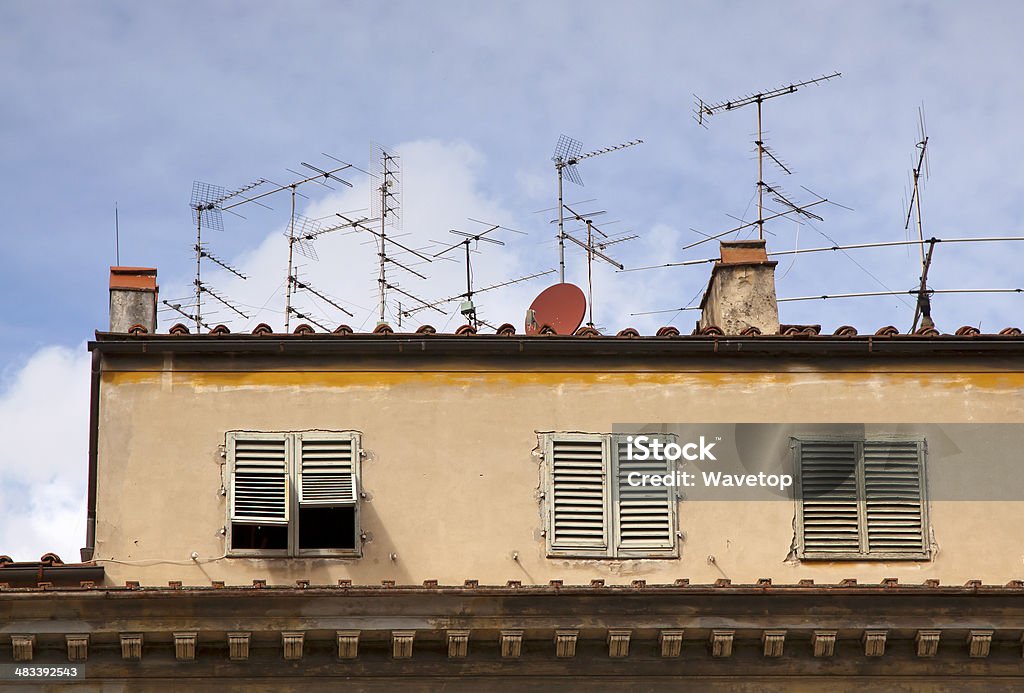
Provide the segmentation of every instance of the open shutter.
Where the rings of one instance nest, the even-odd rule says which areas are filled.
[[[355,504],[357,495],[357,482],[355,470],[355,463],[358,447],[355,436],[348,434],[335,435],[320,433],[304,433],[298,435],[297,448],[299,459],[299,501],[301,505],[335,506]]]
[[[549,439],[547,452],[550,475],[549,531],[551,551],[569,553],[576,552],[605,555],[608,550],[608,478],[609,442],[606,436],[577,436],[567,435]]]
[[[864,479],[868,551],[872,553],[920,555],[926,553],[922,495],[922,444],[916,441],[866,441],[864,445]]]
[[[675,463],[663,459],[629,460],[627,453],[628,444],[625,436],[614,436],[617,484],[616,503],[617,516],[616,533],[616,555],[629,554],[655,554],[662,555],[673,552],[675,548],[675,524],[676,492],[675,487],[655,486],[632,486],[627,482],[631,473],[663,476],[675,472]]]
[[[857,444],[851,441],[804,441],[796,442],[800,463],[801,503],[803,535],[803,549],[805,554],[857,554],[861,552],[858,499]]]
[[[233,463],[231,483],[231,518],[234,522],[250,524],[288,524],[288,449],[286,437],[282,434],[260,434],[230,433],[228,437],[228,454]]]

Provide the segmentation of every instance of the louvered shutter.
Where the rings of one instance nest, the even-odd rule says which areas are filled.
[[[662,486],[632,486],[627,482],[631,473],[663,476],[674,471],[675,463],[665,460],[629,460],[626,436],[614,436],[613,440],[616,450],[616,474],[617,478],[616,499],[616,555],[629,554],[663,553],[673,551],[675,547],[675,488]]]
[[[337,506],[355,504],[357,495],[357,482],[355,470],[355,461],[358,450],[355,436],[348,434],[336,435],[313,433],[298,434],[297,451],[299,462],[299,501],[301,505]]]
[[[915,441],[866,441],[863,450],[867,550],[871,553],[921,555],[925,552],[922,480],[922,444]]]
[[[851,441],[805,441],[797,442],[800,463],[802,511],[803,546],[805,554],[857,554],[861,551],[857,444]]]
[[[288,448],[286,436],[282,434],[251,434],[231,433],[228,437],[228,455],[233,464],[231,482],[231,517],[234,522],[250,524],[288,524]]]
[[[549,525],[551,550],[558,552],[580,551],[590,554],[606,554],[608,549],[608,438],[604,436],[568,436],[551,437],[546,453],[549,457],[550,481]]]

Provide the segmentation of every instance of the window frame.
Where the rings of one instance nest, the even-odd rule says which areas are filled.
[[[612,560],[671,560],[680,558],[678,509],[680,494],[677,487],[662,487],[669,496],[668,518],[670,547],[635,548],[621,549],[621,530],[618,445],[628,435],[655,435],[675,443],[677,435],[669,433],[622,433],[548,432],[537,432],[542,459],[542,478],[541,495],[546,557]],[[554,443],[559,442],[598,442],[602,444],[603,477],[605,502],[604,509],[604,547],[570,546],[555,546],[554,479]],[[678,471],[676,462],[665,460],[665,473],[674,473]]]
[[[794,526],[796,555],[800,561],[918,561],[930,561],[932,557],[931,533],[929,521],[927,483],[927,440],[923,435],[880,434],[870,436],[830,435],[797,435],[790,438],[795,472],[794,491],[796,510]],[[859,545],[868,547],[866,551],[834,552],[807,551],[805,544],[803,493],[803,466],[802,443],[816,443],[842,442],[855,444],[857,484],[857,524]],[[865,466],[864,447],[865,443],[916,443],[918,456],[918,481],[921,522],[921,552],[872,550],[868,544],[867,494],[865,482]]]
[[[225,557],[298,558],[332,557],[337,558],[362,558],[361,502],[362,490],[361,483],[362,433],[354,430],[333,430],[311,429],[298,431],[262,431],[234,430],[226,432],[224,450],[225,462],[223,466],[226,492]],[[233,517],[235,478],[234,442],[240,440],[284,440],[286,467],[285,480],[288,547],[284,549],[261,549],[233,548]],[[299,548],[300,512],[301,507],[317,507],[311,504],[302,504],[299,497],[301,468],[300,449],[304,437],[316,440],[351,440],[351,451],[354,501],[347,503],[338,503],[339,507],[351,505],[354,509],[354,548],[304,549]]]

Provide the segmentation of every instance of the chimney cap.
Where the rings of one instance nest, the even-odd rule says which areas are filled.
[[[110,266],[110,289],[132,289],[157,291],[157,269],[149,267]]]

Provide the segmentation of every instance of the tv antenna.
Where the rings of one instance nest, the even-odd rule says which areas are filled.
[[[247,317],[244,313],[211,288],[202,278],[203,260],[208,260],[241,278],[247,279],[242,273],[210,252],[203,240],[203,227],[220,231],[224,230],[222,213],[252,200],[245,195],[268,182],[263,179],[258,179],[233,191],[228,191],[223,187],[199,181],[194,181],[190,203],[193,217],[193,222],[196,226],[196,241],[193,248],[196,262],[196,271],[194,281],[194,315],[182,310],[181,304],[172,305],[164,300],[164,304],[183,315],[195,323],[197,332],[206,326],[202,319],[204,293],[241,315]],[[238,216],[237,212],[230,212]]]
[[[770,99],[793,93],[806,86],[816,85],[842,76],[838,71],[817,78],[784,86],[768,91],[744,96],[737,99],[712,104],[708,104],[698,97],[694,117],[698,124],[705,127],[705,120],[720,112],[733,110],[755,103],[757,107],[757,138],[755,142],[758,158],[757,190],[758,194],[758,219],[756,223],[760,239],[764,240],[764,195],[765,191],[776,192],[766,185],[763,174],[764,159],[766,155],[786,173],[791,173],[790,169],[770,151],[764,142],[762,123],[762,111],[763,103]],[[796,206],[786,201],[787,206]]]
[[[559,138],[552,158],[556,170],[558,181],[558,209],[559,271],[560,283],[565,283],[565,258],[564,253],[566,237],[564,227],[563,208],[564,204],[563,193],[563,178],[567,178],[577,185],[582,186],[583,182],[577,169],[577,165],[580,161],[627,148],[644,143],[642,139],[637,139],[581,154],[582,144],[579,140],[574,139],[563,134]]]
[[[432,258],[395,240],[394,235],[387,235],[383,227],[379,230],[372,228],[370,224],[376,225],[381,220],[373,218],[352,219],[340,213],[335,215],[342,219],[356,231],[361,231],[371,235],[378,251],[378,257],[379,325],[387,323],[384,319],[386,308],[386,292],[392,291],[411,299],[422,306],[427,306],[427,301],[403,289],[389,280],[387,274],[388,267],[392,265],[420,279],[427,279],[427,277],[407,264],[396,258],[408,254],[423,261],[432,262]],[[389,249],[388,244],[395,246],[398,250]]]
[[[319,257],[314,244],[315,240],[327,234],[344,229],[352,230],[353,226],[352,222],[340,223],[325,227],[319,221],[295,214],[286,237],[289,245],[289,264],[288,289],[286,293],[286,316],[294,315],[299,319],[304,319],[326,330],[320,323],[295,309],[293,299],[296,291],[303,290],[317,297],[350,317],[354,317],[353,313],[340,305],[338,301],[306,282],[299,279],[298,268],[293,262],[295,252],[313,261],[318,261]],[[286,332],[290,323],[286,318]]]
[[[473,289],[473,275],[471,253],[476,251],[474,245],[479,247],[480,241],[504,247],[505,242],[488,235],[499,230],[505,230],[525,235],[525,232],[491,223],[470,219],[475,222],[487,225],[487,229],[475,234],[471,234],[455,229],[450,229],[449,233],[463,238],[445,247],[433,256],[436,258],[442,258],[459,247],[463,247],[465,254],[466,280],[466,292],[451,296],[401,312],[400,315],[408,317],[424,309],[432,308],[461,299],[460,312],[475,329],[485,322],[478,317],[473,297],[481,293],[531,280],[555,272],[552,269],[509,280],[478,289]]]
[[[930,293],[927,286],[928,275],[935,246],[934,242],[928,243],[927,253],[924,248],[925,243],[921,205],[921,187],[920,183],[922,175],[927,179],[929,175],[927,148],[929,139],[927,134],[923,106],[918,108],[919,139],[916,144],[917,152],[916,163],[911,170],[911,196],[906,208],[905,230],[909,230],[912,218],[916,214],[916,222],[921,260],[921,272],[914,317],[910,333],[916,332],[919,318],[923,327],[935,327],[931,316]]]
[[[409,271],[424,279],[423,275],[399,263],[389,256],[387,245],[390,242],[430,263],[431,259],[388,238],[386,228],[400,229],[402,220],[401,209],[402,192],[400,158],[397,153],[379,144],[371,143],[371,167],[376,164],[378,184],[375,190],[371,191],[371,212],[379,224],[379,231],[372,232],[377,238],[379,267],[378,272],[378,325],[386,324],[386,298],[388,289],[394,290],[423,304],[423,301],[398,289],[387,281],[387,266],[389,262]]]
[[[633,240],[639,237],[635,234],[625,233],[613,237],[608,235],[593,223],[592,217],[603,212],[579,213],[567,205],[563,205],[565,211],[569,212],[575,220],[586,225],[586,243],[567,232],[563,232],[564,236],[585,251],[587,255],[587,279],[588,283],[587,302],[589,318],[587,324],[590,328],[594,328],[593,313],[593,291],[592,266],[595,258],[605,262],[620,270],[624,270],[624,265],[602,252],[612,245]]]

